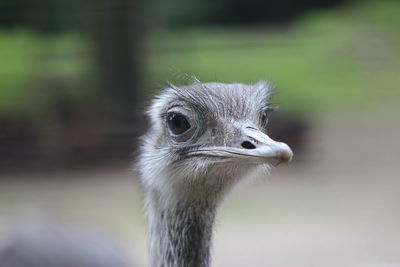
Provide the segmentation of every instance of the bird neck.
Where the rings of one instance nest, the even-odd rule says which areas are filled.
[[[162,201],[158,196],[152,196],[148,201],[150,229],[150,250],[152,261],[151,267],[205,267],[209,266],[212,231],[216,211],[217,201],[200,199]]]

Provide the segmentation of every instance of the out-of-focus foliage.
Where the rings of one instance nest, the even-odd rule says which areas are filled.
[[[54,98],[56,94],[72,101],[78,101],[85,97],[89,97],[93,92],[90,86],[82,87],[81,81],[87,79],[91,63],[90,59],[87,53],[88,49],[88,41],[80,35],[74,34],[63,34],[52,36],[44,36],[25,31],[5,31],[0,33],[0,60],[5,63],[0,64],[0,111],[4,113],[32,115],[45,109],[51,102]]]
[[[397,86],[400,82],[398,71],[400,67],[400,51],[398,30],[400,26],[400,17],[397,12],[400,8],[400,3],[395,1],[365,1],[349,7],[323,12],[315,12],[307,14],[292,28],[195,28],[161,31],[151,36],[150,43],[149,63],[150,77],[158,76],[158,80],[168,79],[178,82],[182,81],[183,73],[194,74],[203,81],[228,81],[254,82],[260,79],[270,79],[282,88],[278,95],[278,102],[293,111],[337,110],[346,107],[364,110],[373,110],[383,101],[389,106],[395,106],[399,96]]]
[[[2,0],[0,3],[0,24],[2,28],[13,29],[20,27],[26,28],[37,31],[47,33],[52,33],[69,30],[78,28],[78,24],[82,22],[82,18],[85,12],[81,12],[89,5],[85,5],[79,4],[79,1],[75,0],[66,1],[62,0],[32,0],[28,1],[20,0]]]
[[[28,2],[4,0],[0,3],[0,168],[17,168],[29,161],[35,166],[35,160],[43,166],[59,166],[72,161],[84,164],[89,161],[96,162],[100,159],[122,156],[126,157],[133,149],[128,145],[134,138],[142,133],[139,120],[133,110],[140,109],[144,92],[141,85],[141,58],[142,36],[145,31],[142,21],[146,13],[141,1],[129,0],[68,1],[62,0],[33,0]]]
[[[254,0],[188,0],[190,1],[180,0],[162,1],[152,0],[155,2],[154,9],[163,24],[174,27],[192,25],[227,25],[264,24],[287,23],[293,21],[300,14],[306,10],[320,8],[326,8],[353,1],[349,0],[304,0],[300,1],[296,0],[262,1]]]
[[[396,1],[374,1],[370,0],[348,7],[322,12],[313,12],[305,15],[291,28],[243,27],[239,28],[225,27],[189,28],[157,31],[148,38],[148,56],[145,61],[148,72],[146,76],[148,90],[154,90],[160,87],[160,82],[167,80],[182,82],[183,73],[194,74],[204,81],[231,81],[252,82],[262,79],[271,79],[281,88],[276,101],[293,111],[313,111],[319,108],[331,108],[342,107],[343,103],[358,108],[373,108],[384,99],[388,105],[395,103],[398,96],[397,86],[400,82],[398,71],[400,67],[400,51],[398,29],[400,25],[400,17],[397,12],[400,8],[400,3]],[[90,42],[80,34],[61,34],[46,36],[20,30],[0,32],[0,60],[7,63],[0,64],[0,110],[13,114],[25,113],[32,115],[46,107],[56,94],[74,101],[91,96],[95,87],[89,85],[91,64],[90,51]],[[364,95],[368,95],[368,102],[359,101]]]

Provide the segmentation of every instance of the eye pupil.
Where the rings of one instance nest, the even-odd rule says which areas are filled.
[[[178,135],[183,133],[187,131],[190,127],[190,125],[186,118],[182,115],[174,112],[173,113],[169,113],[167,116],[167,123],[172,133]]]

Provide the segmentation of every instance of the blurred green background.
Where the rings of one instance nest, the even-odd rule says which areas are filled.
[[[295,152],[295,159],[291,165],[276,170],[266,184],[245,189],[230,199],[232,203],[223,210],[216,237],[216,266],[400,266],[398,205],[399,201],[398,161],[400,157],[400,104],[400,2],[395,0],[284,0],[280,1],[232,0],[174,0],[168,1],[110,0],[86,1],[70,0],[0,0],[0,227],[17,214],[38,209],[71,221],[88,222],[118,231],[136,251],[135,255],[140,267],[146,265],[145,223],[139,187],[130,169],[136,154],[137,139],[147,128],[147,120],[143,112],[151,96],[165,86],[166,81],[178,84],[188,84],[192,75],[203,81],[254,83],[260,80],[270,80],[279,88],[273,102],[282,108],[271,120],[271,136],[289,143]]]
[[[397,106],[399,77],[398,72],[400,55],[398,30],[400,22],[398,1],[312,1],[279,3],[272,1],[248,3],[242,1],[232,2],[193,1],[189,4],[178,0],[170,2],[97,1],[82,3],[77,1],[37,0],[28,4],[17,1],[2,0],[0,28],[0,125],[9,132],[1,137],[2,154],[12,153],[5,143],[13,139],[17,143],[25,142],[25,146],[31,146],[31,152],[18,150],[20,155],[12,155],[15,159],[36,157],[49,159],[62,154],[86,155],[89,162],[95,149],[100,150],[106,159],[115,154],[126,156],[130,148],[125,145],[130,136],[138,136],[143,130],[128,126],[140,120],[143,100],[163,86],[163,81],[188,83],[188,76],[194,75],[203,81],[214,81],[251,83],[268,78],[281,88],[275,101],[284,107],[285,112],[305,116],[313,116],[322,112],[346,113],[371,112],[382,112],[381,103],[389,110]],[[68,161],[68,155],[58,161]],[[61,142],[72,142],[66,147]],[[13,167],[10,161],[7,167]]]
[[[202,81],[213,81],[253,83],[261,79],[272,80],[280,89],[274,101],[283,107],[283,113],[295,114],[307,121],[322,113],[349,114],[383,113],[390,115],[397,110],[400,54],[398,32],[400,21],[398,1],[287,1],[282,3],[273,1],[246,3],[242,1],[230,2],[194,1],[190,3],[176,0],[167,4],[163,2],[111,1],[106,0],[81,3],[77,1],[39,0],[24,3],[17,1],[1,0],[0,41],[0,125],[3,130],[0,141],[3,159],[2,167],[13,169],[15,159],[30,163],[32,158],[45,160],[39,166],[48,166],[50,162],[58,166],[64,165],[80,156],[79,162],[91,162],[106,159],[126,157],[134,148],[125,145],[130,140],[134,139],[144,131],[142,113],[145,101],[168,81],[180,84],[188,83],[192,74]]]

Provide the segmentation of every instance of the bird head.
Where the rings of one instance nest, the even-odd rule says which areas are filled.
[[[201,83],[197,81],[191,85],[178,87],[171,85],[163,91],[153,101],[148,111],[151,122],[151,129],[143,138],[142,154],[139,160],[139,169],[142,173],[142,180],[147,187],[157,187],[161,190],[170,187],[191,191],[202,190],[198,185],[202,185],[210,189],[215,188],[222,189],[261,166],[267,167],[291,160],[293,154],[290,148],[284,143],[272,140],[267,134],[268,115],[275,109],[269,104],[273,89],[269,82],[260,82],[253,85],[213,83]]]

